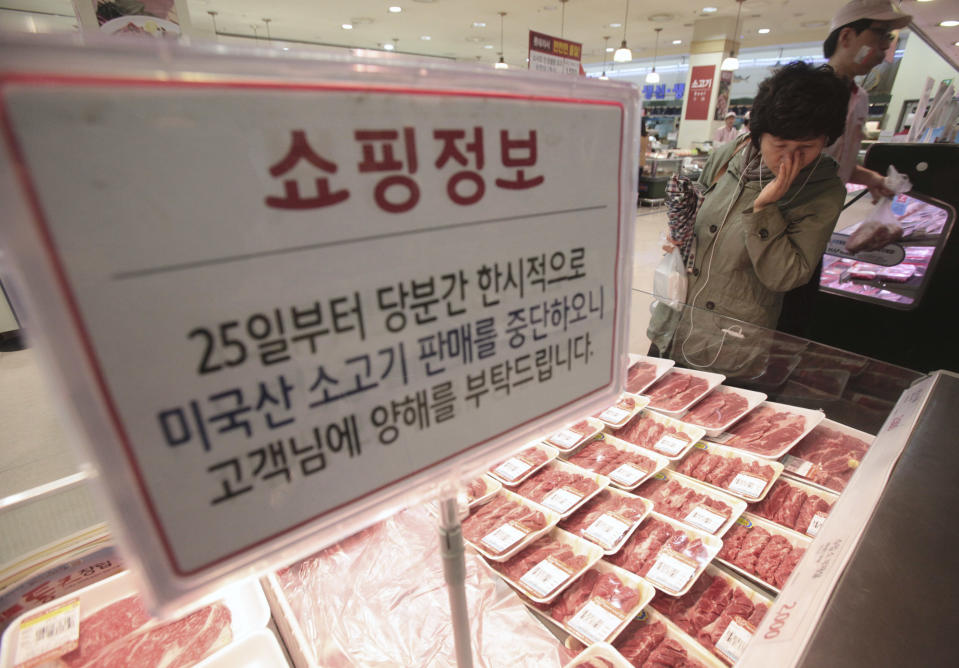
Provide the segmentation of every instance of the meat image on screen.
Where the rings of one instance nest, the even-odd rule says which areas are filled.
[[[644,394],[650,398],[650,407],[657,408],[667,411],[677,411],[699,398],[707,392],[709,385],[705,378],[674,370],[667,374],[653,385]]]

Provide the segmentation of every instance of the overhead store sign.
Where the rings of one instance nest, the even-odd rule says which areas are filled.
[[[517,439],[555,428],[557,420],[609,402],[622,381],[631,235],[632,147],[637,95],[627,86],[570,89],[526,74],[504,77],[468,68],[445,74],[379,61],[365,79],[355,75],[366,63],[302,62],[297,83],[236,72],[205,76],[196,62],[149,77],[156,61],[143,57],[141,70],[125,76],[16,74],[1,81],[8,156],[3,183],[19,188],[24,211],[5,227],[36,319],[27,329],[42,334],[78,413],[119,517],[161,601],[171,601],[239,567],[291,557],[290,546],[308,535],[325,544],[349,534],[416,489],[474,471]],[[220,73],[235,64],[218,59]]]
[[[581,72],[582,44],[555,37],[529,30],[529,69],[532,71],[579,75]]]
[[[696,66],[691,69],[691,74],[685,120],[709,120],[710,101],[715,71],[715,65],[707,65],[705,66]]]

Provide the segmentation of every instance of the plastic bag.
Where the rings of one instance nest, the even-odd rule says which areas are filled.
[[[903,230],[898,217],[892,209],[893,197],[884,197],[876,202],[864,221],[848,239],[845,248],[849,253],[857,253],[861,251],[873,251],[902,238]],[[913,187],[907,175],[898,173],[894,166],[889,165],[884,182],[885,186],[897,194],[909,191]]]
[[[653,293],[666,305],[676,310],[680,310],[686,298],[687,286],[687,279],[685,267],[679,252],[674,250],[666,254],[657,266],[654,275]]]

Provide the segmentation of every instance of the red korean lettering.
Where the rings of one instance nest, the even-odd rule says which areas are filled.
[[[393,145],[401,139],[398,130],[357,130],[354,134],[356,141],[361,143],[362,160],[358,165],[360,173],[383,172],[396,172],[404,170],[409,174],[415,174],[418,168],[418,161],[415,144],[415,134],[413,127],[403,127],[402,148],[406,164],[398,158]],[[382,179],[375,185],[374,198],[377,206],[388,213],[402,213],[410,210],[418,203],[420,196],[419,186],[411,177],[401,174],[393,174]],[[387,192],[402,192],[398,198],[387,198]]]
[[[337,204],[349,198],[349,191],[345,189],[335,191],[331,190],[328,177],[319,177],[314,179],[317,195],[310,197],[301,197],[298,182],[294,179],[283,180],[284,196],[267,196],[265,200],[268,207],[281,209],[298,210],[319,208]],[[291,143],[287,153],[282,159],[269,168],[270,175],[277,178],[289,172],[301,161],[305,161],[322,171],[331,174],[336,173],[338,169],[336,164],[327,160],[315,152],[309,144],[304,130],[293,130],[291,134]]]
[[[524,139],[511,139],[507,130],[501,130],[500,135],[501,160],[504,167],[513,168],[521,168],[535,166],[538,158],[537,143],[537,130],[531,130],[528,137]],[[524,169],[518,169],[514,180],[502,179],[498,178],[495,182],[498,187],[506,189],[516,190],[527,189],[538,186],[544,182],[544,176],[540,175],[532,178],[527,178]]]

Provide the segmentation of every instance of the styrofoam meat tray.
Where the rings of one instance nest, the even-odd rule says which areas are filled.
[[[590,645],[569,662],[564,668],[585,668],[591,660],[598,659],[602,659],[611,664],[612,668],[633,668],[632,664],[625,659],[613,646],[607,643],[597,643]]]
[[[508,523],[514,531],[510,532],[505,540],[515,536],[518,540],[501,552],[493,551],[493,546],[485,544],[481,540],[474,543],[463,533],[464,541],[489,561],[506,561],[518,552],[537,539],[552,530],[560,520],[559,514],[508,490],[503,488],[498,494],[513,502],[518,503],[534,511],[542,512],[546,520],[546,525],[542,528],[532,531],[526,531],[512,522],[499,525],[487,532],[484,538],[490,537],[498,532],[502,535],[506,531],[503,527]],[[470,518],[463,520],[463,526],[470,522]]]
[[[470,509],[482,505],[491,500],[493,496],[503,488],[502,484],[497,480],[487,475],[484,475],[477,478],[485,483],[485,488],[482,494],[468,501],[468,506]]]
[[[679,419],[686,423],[704,428],[708,437],[718,436],[730,428],[760,404],[767,399],[767,394],[724,385],[720,385],[693,406]],[[708,427],[690,416],[698,405],[714,397],[719,393],[730,393],[738,395],[747,400],[747,406],[745,410],[717,427]]]
[[[558,451],[554,448],[538,441],[534,441],[526,444],[523,449],[495,466],[488,472],[494,479],[509,487],[513,487],[523,482],[534,473],[555,459],[558,455]],[[538,450],[547,456],[546,460],[538,463],[522,456],[530,450]]]
[[[808,554],[808,549],[812,543],[812,538],[791,530],[747,512],[736,521],[748,527],[757,526],[763,528],[772,535],[779,535],[785,538],[793,547],[804,549]],[[750,581],[754,582],[778,595],[781,590],[772,584],[732,563],[717,556],[716,561]]]
[[[738,430],[741,430],[748,421],[744,419],[732,427],[731,431],[725,432],[719,436],[708,438],[710,441],[770,460],[778,459],[784,455],[797,444],[825,418],[824,411],[765,401],[748,414],[749,420],[754,419],[759,411],[766,407],[772,408],[777,412],[784,412],[804,417],[804,427],[802,432],[795,438],[789,442],[784,444],[774,451],[765,453],[739,446],[733,440]]]
[[[788,477],[783,475],[778,482],[800,490],[805,494],[817,496],[833,506],[839,498],[839,494],[825,489],[821,487],[809,484],[804,481]],[[809,527],[797,528],[792,530],[806,535],[813,538],[817,535],[825,518],[822,520],[816,520],[815,515]],[[761,517],[780,526],[784,526],[768,518],[760,516],[751,509],[751,514]],[[790,530],[791,527],[784,527]]]
[[[666,381],[675,374],[692,376],[705,379],[707,383],[706,389],[696,395],[683,405],[672,409],[661,408],[657,403],[650,397],[649,408],[670,416],[678,417],[685,413],[689,408],[711,392],[711,391],[725,380],[725,376],[721,374],[683,368],[673,368],[655,383],[646,389],[647,394],[650,390],[653,390],[655,385]]]
[[[770,614],[774,599],[758,588],[751,582],[727,570],[723,567],[715,564],[711,564],[705,569],[706,574],[724,579],[731,587],[744,593],[753,605],[764,604],[767,609],[766,614]],[[740,658],[733,653],[727,654],[720,647],[718,642],[713,654],[730,665],[734,665]],[[748,629],[744,629],[751,638],[753,633]],[[704,649],[709,650],[704,645]]]
[[[710,668],[725,668],[724,664],[720,661],[666,617],[648,605],[634,620],[640,624],[661,622],[666,626],[667,633],[666,637],[677,641],[687,652],[688,657]],[[621,634],[620,639],[625,638]]]
[[[640,394],[667,373],[675,364],[674,360],[666,358],[660,358],[630,353],[629,356],[629,365],[630,367],[637,363],[642,362],[652,364],[655,368],[655,374],[652,380],[631,388],[627,386],[626,391],[636,394]]]
[[[620,490],[610,486],[595,496],[582,506],[579,510],[560,522],[560,528],[577,536],[595,543],[603,549],[605,555],[615,554],[623,545],[653,509],[653,504],[647,500],[632,494]],[[617,539],[610,544],[606,544],[598,538],[590,535],[583,535],[562,525],[571,519],[579,512],[588,512],[591,505],[598,503],[609,497],[625,497],[641,501],[647,509],[640,516],[633,520]],[[624,523],[621,518],[615,515],[608,517],[609,513],[605,513],[583,531],[587,531],[602,520],[604,525],[596,527],[595,533],[602,535],[603,531],[611,533],[621,529]]]
[[[587,422],[590,427],[589,431],[583,432],[575,431],[570,428],[578,423],[572,423],[543,439],[543,442],[563,453],[572,451],[598,433],[602,432],[604,427],[604,423],[593,417],[582,418]]]
[[[642,396],[623,392],[614,404],[608,407],[594,416],[602,422],[608,427],[617,428],[625,424],[649,403],[649,398]],[[631,407],[627,404],[632,403]]]
[[[262,629],[247,636],[238,642],[232,643],[195,665],[195,668],[262,668],[285,667],[288,663],[282,648],[273,632],[268,629]]]
[[[588,443],[574,453],[564,456],[563,460],[586,470],[591,470],[570,459],[589,449],[594,442],[605,442],[628,455],[635,455],[631,465],[628,460],[615,470],[605,474],[610,480],[611,485],[623,490],[632,491],[651,476],[664,468],[670,463],[669,459],[658,453],[617,438],[608,434],[598,434]],[[644,464],[640,467],[640,457],[648,459],[656,464],[651,470]]]
[[[672,461],[677,461],[683,458],[690,448],[704,436],[706,432],[703,428],[685,423],[675,418],[669,417],[651,410],[643,410],[628,422],[626,426],[634,421],[632,420],[647,419],[673,429],[682,434],[688,439],[685,444],[671,434],[663,434],[656,443],[646,445],[627,440],[624,435],[620,436],[612,435],[622,441],[663,456]]]
[[[684,518],[678,520],[687,525],[712,535],[721,538],[746,509],[747,503],[741,499],[671,470],[667,469],[656,474],[651,478],[668,482],[673,480],[683,487],[730,506],[730,516],[724,519],[707,506],[698,506]],[[654,503],[654,510],[663,514],[659,507]],[[640,491],[641,498],[648,498],[643,496]]]
[[[35,618],[61,606],[73,599],[79,599],[79,611],[80,629],[82,633],[84,619],[103,608],[138,593],[136,578],[127,570],[25,612],[11,622],[5,630],[0,641],[0,668],[13,668],[19,641],[19,634],[21,622]],[[270,610],[259,582],[253,578],[227,586],[183,612],[178,618],[218,601],[223,603],[231,613],[230,625],[232,634],[231,644],[259,629],[266,627],[270,618]],[[147,629],[172,620],[160,621],[153,619],[136,631]]]
[[[708,442],[700,441],[687,453],[682,462],[672,462],[670,468],[709,486],[740,498],[750,503],[761,501],[767,494],[777,479],[783,474],[784,468],[783,464],[777,461],[769,460],[747,452]],[[700,479],[678,470],[691,455],[698,450],[702,450],[711,455],[726,458],[735,458],[747,464],[752,463],[757,463],[762,466],[771,468],[773,473],[769,479],[760,477],[750,473],[742,472],[730,481],[726,487],[721,487]],[[760,489],[755,485],[756,481],[766,482]],[[752,492],[759,490],[756,494]]]
[[[592,543],[555,527],[550,533],[544,536],[541,540],[570,547],[576,556],[586,556],[585,566],[573,572],[557,566],[555,560],[548,558],[535,565],[518,578],[514,579],[502,571],[507,564],[503,562],[490,562],[489,564],[505,581],[530,600],[536,603],[549,603],[565,590],[602,557],[602,549]]]
[[[538,606],[531,605],[522,597],[524,601],[537,615],[561,628],[584,644],[588,645],[599,642],[612,642],[638,613],[650,602],[655,594],[655,589],[647,582],[633,573],[599,559],[592,567],[601,573],[614,575],[625,585],[638,594],[637,603],[629,610],[622,613],[614,614],[606,607],[591,600],[584,602],[571,617],[562,623],[552,617],[551,610],[564,598],[562,594],[555,598],[546,610]]]
[[[557,513],[562,520],[568,517],[601,491],[609,486],[610,482],[609,478],[586,470],[562,460],[551,461],[546,467],[539,470],[536,475],[545,474],[551,470],[555,470],[586,477],[595,482],[597,486],[587,494],[581,496],[577,491],[566,488],[554,488],[543,498],[538,501],[525,497],[531,502]],[[517,487],[517,494],[522,495]],[[532,476],[531,480],[537,476]]]
[[[785,467],[784,475],[802,480],[807,483],[835,493],[841,493],[845,485],[839,490],[826,484],[817,482],[809,478],[810,473],[816,465],[802,457],[802,440],[791,451],[782,458],[782,462]],[[864,441],[870,448],[875,438],[875,436],[828,419],[824,419],[816,427],[828,428]]]

